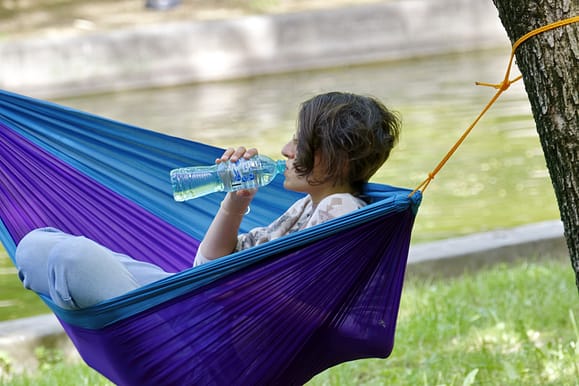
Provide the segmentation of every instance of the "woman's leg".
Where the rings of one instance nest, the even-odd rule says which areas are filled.
[[[61,307],[70,309],[87,307],[104,300],[118,296],[148,283],[170,275],[154,265],[136,261],[125,255],[118,254],[87,238],[69,235],[53,228],[44,228],[32,231],[21,240],[16,250],[16,262],[19,269],[19,275],[25,287],[50,296],[55,303]]]
[[[54,246],[48,255],[48,279],[50,296],[56,304],[64,308],[84,308],[95,304],[101,301],[115,297],[130,291],[139,287],[135,279],[115,257],[111,251],[91,240],[84,237],[71,237],[60,242]]]
[[[19,278],[23,283],[24,287],[31,290],[45,295],[49,295],[49,289],[47,271],[48,253],[56,244],[69,236],[53,228],[43,228],[34,230],[27,234],[19,243],[16,249],[15,256],[15,260],[18,271]]]

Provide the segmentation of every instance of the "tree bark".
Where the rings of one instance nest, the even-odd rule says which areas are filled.
[[[537,129],[556,196],[578,288],[579,290],[579,23],[572,23],[537,35],[524,42],[516,51],[516,60],[524,81]],[[579,15],[579,0],[493,0],[502,23],[512,43],[525,34],[544,25]]]

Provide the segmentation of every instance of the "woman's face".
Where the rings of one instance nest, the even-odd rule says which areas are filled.
[[[298,145],[297,135],[294,135],[292,139],[282,147],[282,155],[287,158],[284,184],[284,188],[294,191],[312,194],[318,188],[318,184],[314,185],[310,184],[307,177],[305,176],[298,175],[295,170],[294,165],[297,153],[297,143]],[[319,156],[317,153],[314,158],[314,166],[310,178],[321,180],[323,180],[323,176],[318,176],[321,167],[318,166],[320,162]]]
[[[283,156],[287,158],[286,165],[286,169],[284,173],[285,178],[284,183],[284,188],[294,191],[303,192],[307,192],[307,187],[309,187],[309,184],[304,176],[299,176],[296,172],[294,168],[294,164],[297,152],[297,135],[294,135],[292,139],[287,143],[283,147],[281,152]]]

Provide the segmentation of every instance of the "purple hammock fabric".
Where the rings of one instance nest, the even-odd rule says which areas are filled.
[[[42,226],[55,226],[71,233],[86,235],[115,250],[158,264],[177,275],[84,310],[70,311],[60,309],[47,298],[40,296],[57,316],[86,363],[118,385],[299,385],[335,364],[362,358],[386,357],[391,353],[412,227],[421,194],[408,197],[409,190],[370,183],[365,192],[374,203],[352,214],[197,268],[189,268],[200,238],[218,207],[221,197],[214,195],[182,205],[172,201],[167,172],[174,167],[211,162],[220,149],[155,133],[42,101],[0,91],[0,197],[1,241],[12,258],[16,243],[30,230]],[[297,197],[284,191],[279,180],[259,191],[243,228],[270,223]]]

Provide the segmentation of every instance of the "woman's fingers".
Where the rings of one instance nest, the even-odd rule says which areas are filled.
[[[258,150],[256,148],[252,148],[248,149],[244,146],[240,146],[236,148],[231,147],[225,150],[223,154],[220,158],[216,159],[216,163],[225,162],[229,160],[235,162],[242,158],[248,159],[258,154]]]
[[[251,149],[247,149],[244,155],[244,158],[248,159],[258,154],[258,150],[255,148],[249,148]]]

